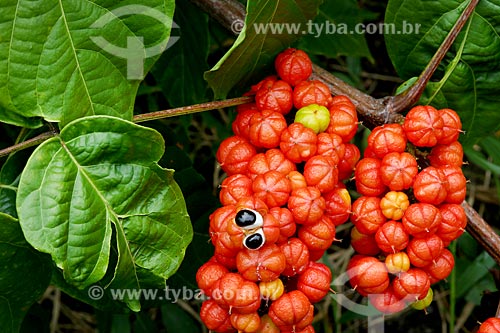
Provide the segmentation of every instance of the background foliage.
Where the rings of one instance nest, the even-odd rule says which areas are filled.
[[[134,115],[239,95],[272,71],[272,58],[290,44],[308,51],[313,61],[355,87],[376,97],[392,96],[401,84],[421,73],[469,1],[417,1],[391,0],[386,4],[375,1],[259,1],[247,0],[246,29],[236,37],[189,1],[162,0],[126,1],[126,5],[145,5],[173,18],[178,27],[139,14],[116,18],[99,30],[90,26],[103,15],[125,5],[121,1],[106,0],[92,2],[49,0],[38,6],[27,0],[7,0],[0,3],[0,149],[56,129],[60,134],[35,148],[21,151],[0,160],[0,327],[6,332],[203,332],[197,313],[201,302],[192,298],[173,303],[165,300],[115,302],[108,290],[100,301],[89,299],[88,288],[94,285],[113,288],[143,288],[196,290],[195,272],[212,254],[208,234],[208,215],[218,207],[217,190],[223,176],[214,158],[219,142],[231,134],[229,125],[234,116],[232,108],[148,122],[143,125],[132,124]],[[499,101],[500,45],[500,0],[481,0],[472,19],[468,22],[427,87],[420,103],[457,109],[462,118],[466,132],[461,139],[470,164],[464,170],[470,182],[468,200],[493,227],[500,228],[499,211],[500,176]],[[436,286],[436,300],[426,313],[408,310],[387,322],[389,331],[446,331],[453,325],[463,332],[473,331],[477,321],[494,314],[498,301],[498,266],[467,233],[454,244],[458,263],[452,277]],[[359,23],[421,24],[420,34],[276,34],[261,35],[249,28],[254,23],[307,23],[309,19],[319,24],[326,22],[345,23],[351,28]],[[161,55],[145,60],[145,80],[127,80],[125,60],[103,50],[90,40],[90,36],[101,36],[121,47],[127,47],[128,37],[143,37],[146,47],[170,36],[180,39]],[[319,305],[315,326],[318,332],[358,332],[366,330],[366,318],[346,310],[329,298]],[[339,240],[323,259],[331,266],[335,275],[343,271],[350,255],[348,225],[337,230]],[[369,131],[362,127],[355,139],[360,146]]]

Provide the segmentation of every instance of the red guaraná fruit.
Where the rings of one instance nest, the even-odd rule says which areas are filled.
[[[221,307],[215,300],[210,299],[203,302],[201,308],[200,313],[200,317],[203,322],[207,327],[209,329],[213,331],[222,333],[227,332],[235,332],[230,320],[230,315],[227,309]]]
[[[295,164],[286,158],[284,154],[278,149],[268,149],[263,153],[259,153],[254,156],[249,162],[248,167],[248,176],[253,179],[259,174],[263,174],[271,170],[278,171],[284,175],[288,175],[292,171],[296,170]]]
[[[321,193],[327,192],[333,190],[338,182],[338,174],[337,165],[332,157],[326,156],[317,155],[312,157],[305,163],[304,168],[303,174],[305,178],[306,182],[308,186],[313,186],[319,189]]]
[[[362,296],[366,296],[370,294],[374,294],[383,293],[388,287],[390,282],[387,269],[384,263],[379,261],[378,259],[371,256],[358,255],[353,256],[350,260],[347,267],[347,274],[348,274],[351,286],[359,292]]]
[[[350,237],[351,235],[350,243],[353,248],[356,252],[360,254],[370,256],[374,256],[381,252],[375,239],[375,234],[371,234],[367,235],[367,234],[360,233],[356,227],[352,227]]]
[[[412,186],[414,179],[418,172],[418,166],[415,158],[411,154],[404,152],[403,153],[393,152],[385,155],[380,165],[382,181],[392,191],[399,191],[408,189]]]
[[[449,250],[445,248],[439,256],[435,259],[433,261],[430,265],[422,267],[428,275],[430,279],[430,283],[433,284],[445,279],[449,276],[454,267],[455,261],[453,255]]]
[[[235,135],[242,137],[249,140],[250,123],[250,119],[256,114],[260,113],[260,112],[254,103],[249,103],[253,107],[248,107],[238,112],[235,119],[232,124],[232,130]],[[242,106],[247,104],[243,104]]]
[[[280,113],[284,115],[288,114],[292,109],[293,105],[292,87],[286,82],[281,80],[278,80],[273,82],[267,82],[260,87],[257,91],[255,97],[255,101],[257,106],[261,111],[268,110]]]
[[[406,135],[407,139],[417,147],[432,147],[439,143],[443,136],[443,129],[444,123],[439,112],[433,106],[414,106],[408,113],[403,124],[403,129]]]
[[[434,205],[438,205],[442,203],[446,198],[448,194],[446,186],[447,181],[445,175],[441,169],[430,166],[422,170],[415,178],[413,185],[413,192],[416,199],[420,202],[429,203]]]
[[[331,221],[327,216],[323,215],[320,220],[312,224],[304,225],[299,227],[298,234],[299,239],[307,246],[309,250],[314,251],[323,251],[329,248],[335,239],[335,234],[336,230],[334,225]]]
[[[481,324],[479,328],[478,333],[499,333],[500,331],[500,318],[495,317],[491,317],[486,320]]]
[[[436,167],[449,166],[454,167],[461,168],[463,164],[463,147],[457,140],[448,145],[438,145],[432,148],[430,153],[427,158],[432,166]]]
[[[387,124],[374,128],[368,137],[367,142],[369,147],[371,151],[377,158],[381,159],[389,153],[393,152],[397,152],[401,153],[405,151],[407,142],[407,140],[401,125],[394,123],[396,124]]]
[[[338,166],[339,174],[339,180],[345,180],[351,177],[353,171],[356,164],[360,158],[360,152],[356,145],[349,143],[345,143],[345,153],[340,159]]]
[[[222,141],[217,151],[216,156],[217,161],[220,163],[221,167],[228,175],[228,176],[239,173],[244,174],[247,172],[248,165],[250,160],[256,153],[255,147],[242,137],[236,136],[231,136]]]
[[[321,155],[328,156],[334,159],[336,165],[340,162],[340,158],[345,156],[345,146],[343,142],[341,137],[334,133],[330,133],[322,132],[317,135],[317,150],[316,154]]]
[[[326,205],[324,212],[325,215],[328,216],[335,226],[338,226],[348,221],[350,216],[351,210],[351,198],[347,189],[338,187],[330,191],[322,194],[324,199],[325,199]]]
[[[444,248],[444,245],[441,239],[436,235],[431,235],[424,238],[415,238],[411,239],[407,247],[406,251],[412,265],[418,267],[424,267],[429,265],[433,263],[441,254]]]
[[[283,115],[279,112],[268,110],[264,110],[261,112],[253,115],[249,122],[249,129],[248,136],[250,141],[254,146],[268,149],[278,147],[280,142],[281,134],[287,127],[286,121]]]
[[[309,251],[307,246],[298,238],[293,237],[289,238],[287,242],[282,244],[279,246],[281,251],[284,255],[286,260],[286,268],[281,274],[288,277],[303,273],[309,263]]]
[[[296,230],[296,224],[294,220],[293,216],[289,209],[285,207],[274,207],[269,210],[269,215],[274,216],[279,223],[279,228],[280,234],[278,239],[276,243],[279,244],[283,243],[287,241],[289,237],[291,237],[295,234]]]
[[[387,191],[387,187],[382,180],[382,176],[380,167],[382,162],[378,159],[372,158],[362,158],[356,165],[354,176],[355,178],[355,183],[357,191],[362,195],[367,196],[380,196]]]
[[[299,331],[312,323],[314,312],[314,307],[306,296],[300,290],[294,290],[284,294],[278,299],[271,304],[268,314],[272,320],[281,331]]]
[[[292,192],[288,200],[288,208],[291,212],[297,224],[312,224],[320,220],[323,215],[326,205],[325,199],[322,196],[320,191],[316,187],[306,186],[308,187],[298,189],[293,191]]]
[[[358,127],[358,121],[356,109],[354,105],[348,97],[344,96],[334,96],[329,108],[330,112],[330,122],[326,132],[336,134],[343,138],[343,142],[349,142],[355,135],[357,131]]]
[[[260,306],[260,291],[258,285],[253,282],[245,280],[240,274],[229,272],[224,275],[215,285],[212,291],[212,297],[220,306],[229,308],[229,314],[233,311],[240,313],[251,313],[257,311]]]
[[[236,263],[238,271],[245,279],[252,281],[271,281],[277,279],[286,267],[286,258],[277,245],[273,244],[267,244],[257,250],[244,249],[238,252],[236,259]]]
[[[307,297],[311,303],[316,303],[326,296],[330,290],[330,285],[332,277],[330,269],[325,265],[321,263],[310,262],[308,267],[300,275],[297,282],[297,289],[303,292]]]
[[[196,279],[198,287],[207,295],[211,295],[214,284],[219,280],[227,273],[228,273],[228,269],[224,266],[212,260],[207,262],[201,266],[199,268],[196,274]]]
[[[389,286],[384,292],[375,294],[369,294],[368,298],[371,304],[379,311],[385,314],[393,314],[401,311],[406,308],[406,302],[396,295],[392,286],[393,285],[389,285]]]
[[[301,108],[312,104],[316,104],[328,107],[332,100],[332,97],[329,88],[325,84],[320,81],[316,80],[312,80],[308,81],[304,81],[300,82],[294,87],[293,92],[293,102],[296,109],[300,109]]]
[[[447,167],[441,167],[440,169],[443,173],[446,180],[445,183],[447,194],[445,201],[447,203],[461,204],[465,200],[466,194],[466,185],[467,181],[461,169],[456,167]]]
[[[312,73],[312,63],[308,55],[304,51],[292,48],[289,48],[277,55],[275,62],[275,67],[276,71],[281,79],[287,82],[293,87],[301,81],[307,80]]]
[[[280,149],[288,159],[295,163],[299,163],[307,160],[316,154],[317,146],[317,134],[311,129],[306,127],[300,123],[292,123],[288,128],[283,131],[281,136]]]
[[[438,111],[443,122],[443,133],[441,138],[439,139],[438,144],[444,145],[449,144],[458,140],[462,128],[462,124],[460,118],[454,110],[446,108],[448,109],[442,109]]]
[[[367,234],[371,234],[375,233],[378,229],[387,219],[383,214],[380,207],[380,197],[374,197],[362,196],[355,201],[352,206],[352,211],[351,220],[358,230],[362,233]]]
[[[423,238],[436,232],[442,220],[440,212],[438,208],[431,204],[425,203],[414,203],[409,206],[405,212],[402,221],[405,230],[411,235],[417,238]]]
[[[429,278],[427,274],[424,270],[416,268],[411,268],[407,271],[402,273],[395,277],[393,283],[394,292],[400,299],[404,299],[410,301],[414,301],[422,299],[426,296],[428,291],[430,287],[430,282]]]
[[[380,226],[376,232],[375,237],[376,242],[378,246],[383,252],[388,253],[395,253],[401,251],[407,247],[409,240],[409,235],[404,229],[402,223],[394,221],[389,221]]]
[[[287,203],[291,192],[291,184],[287,177],[281,173],[277,171],[270,170],[263,174],[256,176],[253,182],[252,187],[253,195],[266,203],[269,208],[275,207],[279,207]]]
[[[457,204],[442,204],[439,208],[442,219],[436,232],[436,233],[443,241],[446,245],[461,236],[465,230],[467,223],[467,218],[464,211],[463,207]]]
[[[236,204],[239,200],[245,197],[251,196],[253,194],[252,187],[252,180],[245,175],[241,174],[235,174],[228,177],[223,180],[220,186],[219,199],[223,206],[228,205],[232,205]]]

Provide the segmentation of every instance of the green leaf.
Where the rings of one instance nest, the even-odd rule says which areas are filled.
[[[312,24],[308,25],[307,33],[304,38],[300,40],[299,47],[311,54],[321,55],[333,58],[343,55],[355,57],[365,57],[373,61],[364,34],[355,32],[356,25],[362,23],[367,15],[364,10],[360,9],[356,1],[352,0],[326,0],[320,7],[319,13],[314,20]]]
[[[134,101],[139,81],[150,68],[166,45],[170,32],[175,4],[173,0],[150,0],[147,6],[141,5],[141,1],[127,1],[127,5],[117,0],[104,1],[48,0],[36,3],[26,0],[5,0],[0,3],[0,106],[13,114],[10,123],[17,121],[23,125],[29,124],[22,119],[39,116],[49,121],[60,122],[62,127],[74,119],[92,115],[110,115],[131,120]]]
[[[487,136],[500,128],[500,115],[498,111],[500,101],[497,97],[500,93],[500,87],[498,83],[500,79],[500,18],[497,14],[500,9],[500,0],[486,0],[480,2],[471,18],[457,38],[435,75],[438,81],[429,83],[427,89],[420,103],[433,105],[438,108],[448,107],[457,111],[461,117],[466,135],[461,139],[464,145],[470,145]],[[411,28],[413,33],[406,34],[389,34],[385,36],[389,55],[399,75],[405,80],[421,73],[470,1],[427,1],[391,0],[388,5],[385,18],[387,23],[395,23],[396,29]]]
[[[49,257],[33,250],[33,249],[25,240],[18,221],[12,217],[6,214],[0,213],[0,233],[1,237],[0,244],[0,325],[2,332],[9,333],[19,332],[22,321],[30,306],[38,300],[49,285],[51,273],[51,265]]]
[[[180,26],[180,38],[173,46],[164,52],[151,71],[161,88],[171,107],[178,107],[200,103],[205,99],[206,91],[206,83],[203,78],[204,72],[209,69],[207,63],[208,49],[208,16],[192,3],[188,1],[178,1],[174,17],[174,21]],[[172,31],[173,35],[176,31]]]
[[[229,91],[238,83],[243,84],[252,77],[252,73],[259,73],[264,67],[272,65],[277,54],[299,38],[303,36],[301,28],[305,27],[307,20],[312,18],[311,13],[315,12],[322,1],[318,0],[306,2],[305,1],[297,2],[290,0],[269,1],[265,0],[248,0],[247,5],[247,14],[245,20],[245,25],[232,47],[209,72],[205,72],[205,77],[215,94],[215,98],[225,98]],[[280,31],[271,31],[272,28],[284,29]],[[302,8],[301,4],[307,6]],[[288,22],[288,25],[281,25]]]
[[[196,322],[193,317],[192,317],[178,305],[173,303],[166,303],[161,306],[161,316],[162,322],[164,327],[168,328],[167,332],[186,332],[195,333],[201,331],[199,326]]]
[[[116,248],[119,253],[111,288],[140,288],[138,270],[142,268],[156,276],[167,279],[177,270],[184,256],[185,250],[192,238],[192,228],[181,191],[173,178],[173,170],[161,168],[157,163],[164,151],[164,140],[157,131],[116,118],[107,116],[92,116],[75,121],[64,128],[58,136],[46,141],[35,150],[22,173],[18,190],[17,209],[22,228],[28,242],[42,252],[50,253],[57,266],[63,270],[64,276],[69,283],[82,289],[100,281],[108,270],[113,227],[116,234]],[[134,310],[138,310],[137,302],[128,304]]]
[[[458,258],[456,263],[457,275],[457,283],[456,281],[457,289],[457,298],[461,297],[466,294],[481,280],[486,276],[490,274],[489,269],[495,266],[495,261],[484,251],[479,255],[472,261],[464,259]]]

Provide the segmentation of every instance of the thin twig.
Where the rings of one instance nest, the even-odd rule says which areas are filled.
[[[57,132],[53,131],[48,131],[50,132],[45,132],[35,137],[6,148],[1,150],[0,151],[0,158],[21,150],[31,147],[36,146],[49,139],[57,135]]]
[[[393,97],[393,101],[391,104],[392,109],[388,110],[391,112],[402,112],[417,102],[420,98],[427,84],[443,59],[466,23],[474,11],[479,1],[480,0],[471,0],[469,4],[459,17],[454,26],[450,31],[418,79],[407,91]]]

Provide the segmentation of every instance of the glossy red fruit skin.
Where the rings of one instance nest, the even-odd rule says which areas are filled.
[[[312,73],[312,63],[308,55],[304,51],[292,48],[288,48],[279,54],[275,59],[275,67],[276,71],[281,79],[287,82],[292,86],[294,86],[300,82],[308,79]]]
[[[263,110],[262,112],[254,114],[249,121],[249,126],[250,126],[248,134],[250,143],[257,147],[268,149],[278,147],[280,142],[281,134],[287,127],[286,121],[283,115],[279,112],[268,110]]]
[[[407,303],[396,295],[392,286],[393,285],[389,285],[389,286],[384,292],[375,294],[369,294],[368,298],[371,304],[379,311],[385,314],[392,314],[397,313],[405,309]]]
[[[349,277],[349,281],[351,286],[359,292],[362,296],[366,296],[370,294],[374,294],[383,293],[389,286],[390,282],[388,273],[385,264],[372,256],[358,255],[353,256],[350,260],[347,267],[347,273]]]
[[[196,279],[198,287],[202,290],[205,295],[211,295],[214,284],[227,273],[228,273],[228,269],[223,265],[213,260],[207,262],[198,268],[196,275]]]
[[[375,234],[375,239],[378,246],[383,252],[388,253],[394,253],[399,252],[405,249],[409,242],[409,237],[408,233],[404,229],[402,223],[394,221],[388,221],[379,227]]]
[[[326,203],[319,190],[315,187],[308,186],[308,187],[299,189],[292,191],[288,201],[288,208],[292,214],[297,224],[312,224],[320,220],[326,207]]]
[[[354,144],[350,143],[345,143],[345,153],[340,159],[338,166],[339,174],[339,180],[344,180],[349,179],[352,175],[356,164],[359,160],[361,155],[358,147]]]
[[[210,224],[209,227],[209,233],[211,241],[214,245],[218,238],[222,233],[226,233],[228,223],[233,219],[236,213],[236,205],[226,205],[216,209],[209,217]]]
[[[464,210],[462,206],[457,204],[444,204],[439,207],[440,213],[442,217],[442,220],[436,232],[436,234],[442,239],[445,244],[448,244],[459,237],[464,233],[467,222],[467,218]]]
[[[293,95],[292,87],[286,82],[282,80],[278,80],[276,81],[267,83],[261,86],[257,91],[255,97],[255,102],[260,111],[269,110],[280,113],[284,115],[288,114],[291,110],[293,106]]]
[[[330,191],[322,194],[325,200],[326,206],[324,212],[325,215],[329,217],[335,226],[338,226],[348,221],[350,216],[351,208],[351,198],[347,189],[339,187],[337,187]]]
[[[387,124],[374,128],[372,132],[368,135],[367,141],[370,152],[374,154],[376,158],[381,159],[389,153],[393,152],[397,152],[401,153],[405,151],[407,142],[407,140],[401,125],[396,123],[392,124]]]
[[[467,181],[461,169],[456,167],[450,167],[446,166],[439,169],[442,171],[446,180],[445,183],[447,195],[444,201],[445,203],[449,203],[460,204],[465,200],[466,194],[466,185]]]
[[[310,262],[307,268],[300,275],[297,282],[297,290],[302,291],[308,298],[310,302],[314,304],[318,302],[322,299],[329,293],[332,276],[330,269],[325,265],[321,263]]]
[[[429,278],[427,274],[424,270],[417,268],[410,268],[408,271],[400,273],[398,276],[396,276],[393,282],[393,286],[395,294],[401,299],[405,299],[409,301],[414,301],[422,299],[426,296],[428,291],[430,287],[430,282]]]
[[[438,144],[449,144],[458,140],[462,128],[462,124],[460,118],[454,110],[446,108],[448,109],[443,109],[439,110],[440,116],[443,121],[443,132],[442,137],[438,140]]]
[[[228,310],[223,308],[219,305],[213,300],[209,299],[210,300],[205,300],[202,304],[200,312],[200,317],[203,322],[209,330],[222,333],[229,332],[235,332],[236,330],[232,327]]]
[[[429,166],[418,173],[414,180],[413,187],[413,192],[415,197],[419,202],[428,203],[435,205],[441,204],[446,198],[448,194],[447,189],[447,180],[444,173],[441,169]]]
[[[429,265],[440,256],[444,248],[444,245],[441,239],[436,235],[431,235],[424,238],[413,238],[409,243],[407,247],[406,251],[410,260],[411,264],[416,267],[424,267]]]
[[[422,267],[428,275],[430,279],[430,283],[433,284],[445,279],[450,275],[455,265],[455,261],[453,255],[449,250],[445,248],[439,256],[429,265]]]
[[[299,238],[293,237],[287,240],[287,242],[282,244],[279,246],[281,251],[284,255],[286,260],[286,268],[281,274],[285,276],[290,277],[300,274],[305,271],[309,263],[309,251],[307,246]]]
[[[352,206],[352,210],[351,221],[361,233],[368,234],[374,234],[378,229],[381,225],[387,221],[380,208],[380,197],[374,197],[362,196],[355,200]]]
[[[253,195],[265,202],[268,208],[279,207],[287,203],[291,192],[291,184],[287,177],[281,173],[277,171],[270,170],[263,174],[256,176],[252,184]]]
[[[409,206],[405,212],[402,219],[403,226],[406,231],[415,238],[423,238],[433,234],[436,232],[442,220],[440,212],[438,208],[431,204],[425,203],[414,203]]]
[[[335,239],[336,230],[334,225],[331,221],[327,216],[323,215],[320,220],[312,224],[303,225],[298,228],[298,238],[306,245],[309,250],[314,251],[323,251],[329,248]]]
[[[376,256],[381,251],[375,239],[375,234],[363,234],[358,231],[356,227],[351,228],[351,236],[350,243],[353,248],[358,254],[370,256]]]
[[[295,331],[300,330],[311,324],[314,312],[314,307],[306,296],[300,290],[294,290],[284,294],[277,300],[272,303],[269,309],[268,315],[281,331]]]
[[[418,166],[415,158],[410,154],[405,152],[401,153],[394,152],[386,155],[383,158],[380,166],[382,181],[392,191],[400,191],[408,189],[412,186],[415,178],[418,172]]]
[[[269,86],[273,84],[274,82],[278,81],[278,77],[275,75],[270,75],[253,85],[251,87],[250,91],[249,91],[243,95],[246,96],[255,96],[257,92],[261,87],[265,86]]]
[[[449,166],[454,167],[461,168],[463,164],[463,147],[457,140],[447,145],[438,145],[432,148],[430,153],[427,158],[432,166],[437,167]]]
[[[237,268],[242,277],[251,281],[271,281],[277,279],[286,267],[286,259],[284,255],[276,244],[267,244],[257,250],[251,250],[244,248],[243,250],[239,251],[236,257],[236,262]]]
[[[249,141],[250,121],[255,114],[259,114],[260,112],[254,103],[249,103],[253,106],[240,110],[237,114],[232,124],[232,130],[234,134],[243,138]],[[242,105],[247,105],[246,103]]]
[[[269,214],[275,217],[275,218],[279,223],[279,228],[280,234],[278,239],[276,242],[277,244],[281,244],[287,241],[291,237],[295,234],[297,227],[294,219],[292,214],[287,207],[274,207],[269,210]]]
[[[245,280],[240,274],[229,272],[220,278],[215,285],[212,292],[212,297],[217,303],[223,307],[229,307],[229,313],[235,311],[244,314],[252,313],[258,310],[260,306],[260,291],[258,285],[254,282]]]
[[[281,150],[289,160],[295,163],[300,163],[307,160],[316,154],[317,146],[317,134],[311,129],[306,127],[300,123],[292,123],[288,128],[283,131],[281,136],[281,140],[279,145]]]
[[[241,174],[235,174],[228,177],[223,180],[220,186],[219,199],[223,206],[230,205],[234,205],[241,199],[245,197],[252,196],[253,193],[252,188],[252,180],[248,176]]]
[[[319,189],[321,193],[324,193],[333,190],[338,182],[338,172],[337,165],[334,159],[328,156],[317,155],[312,157],[305,163],[303,173],[304,177],[308,186],[313,186]]]
[[[341,137],[334,133],[330,133],[322,132],[317,135],[317,150],[316,155],[322,155],[332,157],[337,165],[340,161],[341,157],[344,157],[345,153],[345,146],[343,142]]]
[[[328,107],[332,100],[332,96],[329,89],[325,84],[318,80],[300,81],[293,89],[293,103],[295,108],[299,109],[307,105],[316,104]]]
[[[334,133],[342,137],[344,143],[349,142],[355,135],[357,131],[358,127],[358,120],[357,115],[356,108],[349,98],[345,96],[334,96],[329,108],[330,112],[330,122],[328,127],[326,130],[327,133]]]
[[[402,127],[408,140],[417,147],[432,147],[439,143],[443,136],[443,129],[444,123],[438,111],[433,106],[415,106],[410,110],[406,116]]]
[[[500,318],[492,317],[486,320],[481,324],[477,333],[499,333],[500,331]]]
[[[228,176],[239,173],[244,174],[247,172],[248,165],[250,160],[256,153],[255,147],[242,137],[236,136],[231,136],[222,141],[216,153],[216,160],[220,163],[221,167],[228,175]]]
[[[381,160],[374,158],[362,158],[356,165],[354,175],[356,188],[358,193],[365,196],[380,196],[387,191],[387,186],[383,183],[382,179],[382,175],[380,167],[381,165]]]
[[[292,171],[296,170],[296,165],[285,157],[285,155],[278,149],[267,149],[265,152],[256,154],[249,162],[248,167],[248,171],[247,175],[253,179],[258,175],[263,174],[267,172],[272,170],[280,172],[284,175],[288,175]]]

